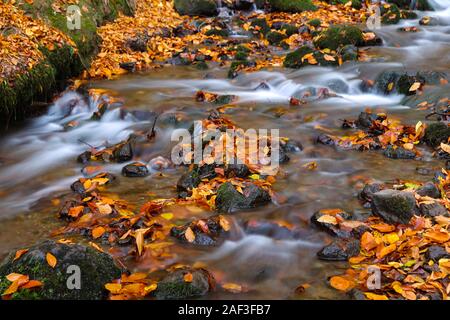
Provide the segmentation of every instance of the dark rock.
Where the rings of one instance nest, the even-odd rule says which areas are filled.
[[[219,243],[227,231],[222,228],[221,221],[224,218],[220,216],[215,216],[205,219],[199,219],[185,225],[173,227],[170,232],[171,236],[172,236],[185,243],[190,243],[195,245],[206,246],[213,246]],[[195,236],[194,242],[189,242],[185,235],[185,231],[189,228],[192,230]]]
[[[380,191],[384,188],[383,184],[376,182],[372,182],[374,183],[369,183],[365,185],[363,189],[360,193],[359,196],[362,200],[371,202],[374,194]]]
[[[170,273],[158,283],[157,289],[155,293],[157,299],[162,300],[167,300],[171,299],[176,300],[200,297],[204,296],[214,287],[215,283],[214,279],[210,273],[203,269],[192,269],[188,268],[188,269],[175,270]],[[187,283],[184,279],[184,276],[189,273],[192,273],[192,281]]]
[[[350,257],[359,255],[360,250],[360,244],[358,240],[335,240],[330,244],[321,249],[317,254],[318,258],[322,260],[333,261],[347,261]]]
[[[363,45],[364,42],[363,35],[360,29],[354,26],[334,26],[336,27],[331,27],[324,31],[319,34],[319,36],[314,39],[314,43],[317,48],[323,49],[328,48],[332,50],[337,50],[340,46],[351,45],[358,46]]]
[[[90,151],[86,151],[84,152],[78,156],[77,160],[79,163],[86,164],[90,162],[92,154]]]
[[[218,29],[214,28],[206,31],[205,34],[207,36],[213,36],[228,37],[229,35],[229,31],[226,29]]]
[[[147,50],[147,44],[150,38],[148,34],[146,33],[140,33],[134,37],[127,40],[126,41],[126,46],[128,46],[132,51],[139,52],[146,52]]]
[[[123,175],[127,177],[144,177],[148,175],[149,171],[146,165],[142,163],[138,162],[134,162],[123,167],[122,172]]]
[[[354,45],[353,45],[349,44],[351,45],[346,45],[342,47],[339,51],[339,53],[341,56],[343,61],[357,61],[358,59],[358,48]]]
[[[291,35],[299,33],[299,28],[298,28],[294,25],[286,23],[283,23],[280,29],[282,31],[284,31],[287,37],[290,37]]]
[[[119,144],[114,150],[113,152],[113,156],[116,162],[120,163],[125,162],[132,160],[133,156],[133,152],[132,147],[130,142],[126,142],[126,143]]]
[[[309,64],[305,61],[302,61],[302,58],[307,54],[313,53],[314,51],[311,47],[307,46],[303,46],[298,49],[286,55],[283,65],[284,67],[289,68],[300,68]]]
[[[400,21],[401,17],[401,13],[400,10],[397,5],[393,4],[385,4],[387,5],[380,6],[381,16],[381,22],[384,24],[396,24]]]
[[[270,90],[270,86],[265,82],[261,82],[254,90],[256,91],[261,90]]]
[[[320,218],[325,215],[330,215],[336,218],[336,220],[347,220],[351,218],[350,214],[343,211],[338,213],[331,214],[325,213],[321,211],[317,211],[319,212],[314,213],[310,220],[312,224],[321,230],[325,231],[331,235],[341,238],[350,238],[352,235],[351,231],[345,230],[341,230],[338,224],[335,224],[323,221],[320,221]]]
[[[199,16],[213,16],[217,15],[218,11],[217,5],[216,1],[212,0],[174,0],[174,6],[176,10],[180,15]]]
[[[426,257],[428,260],[432,260],[435,262],[439,262],[440,259],[446,259],[450,258],[450,255],[443,246],[433,245],[429,247],[426,253]]]
[[[268,192],[262,188],[252,183],[247,183],[243,189],[243,194],[237,191],[235,187],[229,182],[226,182],[219,187],[217,192],[216,203],[216,208],[219,212],[230,213],[240,210],[250,209],[264,205],[270,202],[271,198]]]
[[[329,136],[327,134],[321,133],[321,135],[320,133],[316,139],[316,142],[320,144],[327,145],[331,146],[335,144],[334,140]]]
[[[58,217],[61,219],[72,221],[76,220],[77,217],[72,217],[69,213],[71,208],[75,207],[80,205],[80,203],[74,200],[69,200],[65,202],[58,213]]]
[[[400,8],[405,9],[415,10],[432,11],[433,7],[429,4],[428,0],[388,0],[387,3],[392,3],[396,5]]]
[[[280,32],[276,31],[271,31],[266,34],[266,38],[271,45],[278,45],[280,44],[282,40],[286,39],[287,37],[286,35]]]
[[[439,26],[441,23],[439,19],[439,18],[427,16],[424,16],[419,22],[420,25],[431,26]]]
[[[447,124],[440,122],[436,122],[438,123],[432,123],[427,126],[423,140],[426,144],[434,148],[439,146],[441,142],[446,142],[450,136],[450,128]]]
[[[234,9],[239,10],[245,10],[243,11],[251,10],[255,4],[256,3],[252,0],[238,0],[234,1]]]
[[[247,178],[251,173],[247,165],[243,164],[230,164],[226,167],[225,171],[225,175],[228,177],[234,177],[243,178]]]
[[[441,194],[439,190],[436,185],[432,182],[427,182],[419,188],[419,189],[415,192],[421,196],[425,197],[425,196],[438,199],[439,198],[441,197]]]
[[[416,156],[415,152],[408,150],[405,149],[401,147],[394,148],[392,145],[390,145],[385,149],[383,154],[387,157],[393,159],[414,159]]]
[[[259,33],[266,34],[270,31],[270,27],[266,19],[264,18],[256,18],[251,21],[251,26]]]
[[[204,165],[200,167],[196,166],[181,176],[177,183],[177,190],[180,192],[189,192],[194,188],[198,186],[202,179],[211,179],[217,176],[214,165]]]
[[[105,284],[121,276],[121,271],[114,263],[113,259],[108,254],[102,253],[92,248],[76,244],[63,244],[48,240],[30,247],[29,250],[18,259],[14,261],[15,252],[10,253],[0,266],[0,290],[3,292],[11,283],[4,278],[11,273],[18,273],[28,275],[31,279],[40,281],[44,284],[42,288],[31,290],[22,289],[12,295],[12,299],[77,300],[97,300],[106,298],[108,294],[104,287]],[[69,289],[67,284],[72,283],[69,277],[74,274],[71,266],[78,266],[80,270],[81,282],[80,289]],[[54,268],[50,267],[46,260],[47,252],[56,257],[57,263]]]
[[[367,129],[371,127],[374,120],[375,121],[377,119],[377,115],[372,113],[365,112],[361,112],[358,117],[358,118],[355,122],[356,126],[362,129]]]
[[[280,146],[283,151],[287,153],[297,153],[303,150],[303,147],[302,142],[290,139],[286,141],[282,140],[280,142]]]
[[[447,215],[447,211],[446,207],[438,202],[433,202],[435,203],[423,203],[419,205],[419,210],[421,215],[428,217],[433,217],[441,215]]]
[[[372,210],[374,214],[379,216],[389,223],[396,223],[407,224],[416,212],[416,201],[413,193],[410,192],[400,191],[390,189],[386,189],[373,194],[372,199]]]

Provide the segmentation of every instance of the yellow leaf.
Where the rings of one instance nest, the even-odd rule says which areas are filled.
[[[319,222],[323,223],[327,223],[335,225],[338,224],[336,217],[329,215],[322,215],[316,220]]]
[[[121,292],[122,286],[121,284],[115,283],[109,283],[105,285],[105,287],[106,289],[113,294],[119,294]]]
[[[394,83],[392,82],[390,84],[389,82],[387,89],[389,90],[387,91],[392,91],[393,87],[394,87]]]
[[[222,288],[233,293],[238,293],[242,292],[243,289],[241,285],[233,283],[224,283],[222,286]]]
[[[380,295],[368,292],[364,292],[364,296],[365,295],[367,299],[372,300],[389,300],[387,296],[383,295]]]
[[[415,82],[409,89],[410,93],[411,92],[418,90],[420,88],[421,84],[420,82]]]
[[[325,53],[324,58],[326,61],[335,61],[335,58],[333,56],[326,54]]]
[[[194,242],[196,237],[193,231],[190,227],[188,227],[185,232],[185,237],[190,243]]]
[[[230,229],[230,224],[228,220],[224,217],[221,214],[219,217],[219,223],[223,230],[225,231],[229,231]]]
[[[450,155],[450,145],[443,143],[441,143],[440,146],[441,149],[447,153],[449,153]]]
[[[47,253],[46,256],[46,260],[49,266],[51,266],[53,268],[56,266],[57,262],[57,261],[56,257],[51,254],[52,253]]]
[[[161,217],[167,220],[169,220],[173,219],[174,216],[173,213],[165,213],[161,214]]]

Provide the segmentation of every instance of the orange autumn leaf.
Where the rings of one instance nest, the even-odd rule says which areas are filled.
[[[365,295],[367,299],[372,300],[389,300],[387,296],[383,295],[380,295],[369,292],[364,292],[364,296]]]
[[[16,292],[18,292],[17,291],[19,287],[18,281],[14,281],[2,294],[2,296],[5,296],[10,295]]]
[[[106,289],[113,294],[119,294],[121,292],[122,286],[121,284],[115,283],[109,283],[105,285],[105,287]]]
[[[334,288],[340,291],[344,291],[344,292],[348,291],[354,287],[354,283],[343,277],[339,276],[334,276],[330,278],[330,285]]]
[[[95,240],[96,239],[100,237],[104,234],[106,230],[101,226],[99,226],[95,228],[92,231],[92,236]]]
[[[230,292],[235,293],[239,293],[243,291],[243,286],[235,283],[224,283],[222,286],[222,288]]]
[[[21,287],[21,288],[28,289],[40,287],[44,286],[42,285],[44,284],[40,281],[36,280],[30,280],[29,282],[22,286]]]
[[[397,247],[395,244],[392,244],[388,246],[380,245],[379,249],[377,249],[376,255],[378,259],[381,259],[386,256],[395,251]]]
[[[378,245],[373,236],[370,232],[366,232],[362,235],[361,240],[361,247],[367,251],[369,251],[376,247]]]
[[[17,251],[16,250],[15,256],[13,260],[14,261],[18,260],[20,257],[29,251],[29,249],[22,249]]]
[[[57,260],[55,256],[50,253],[47,253],[46,256],[46,260],[49,266],[53,268],[56,266],[57,262]]]
[[[183,276],[184,282],[189,283],[191,283],[193,281],[193,277],[192,273],[189,272],[187,273]]]
[[[395,226],[384,223],[380,223],[376,224],[370,225],[371,228],[383,233],[386,233],[391,232],[395,230]]]
[[[425,233],[424,236],[425,237],[433,241],[434,242],[440,243],[444,243],[450,240],[450,234],[447,232],[438,231],[434,230],[432,230]]]
[[[190,227],[188,227],[185,232],[185,237],[190,243],[194,242],[196,237],[194,233]]]

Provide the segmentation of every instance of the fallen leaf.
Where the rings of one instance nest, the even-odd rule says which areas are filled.
[[[194,233],[190,227],[188,227],[185,232],[185,237],[190,243],[194,242],[196,237]]]
[[[339,276],[334,276],[330,278],[330,285],[334,288],[340,291],[344,291],[344,292],[348,291],[354,287],[354,283],[343,277]]]
[[[46,260],[49,266],[51,266],[53,268],[56,266],[57,262],[57,260],[55,256],[50,253],[47,253],[46,256]]]
[[[187,273],[183,276],[184,282],[191,283],[193,281],[193,277],[192,273],[189,272]]]
[[[102,236],[106,231],[104,227],[100,226],[97,227],[92,230],[92,236],[95,240],[96,239]]]
[[[13,260],[14,261],[18,260],[20,257],[29,251],[29,249],[22,249],[17,251],[16,250],[15,256]]]

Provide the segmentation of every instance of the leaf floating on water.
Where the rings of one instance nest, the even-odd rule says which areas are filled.
[[[46,260],[49,266],[53,268],[56,266],[57,262],[57,260],[55,256],[50,253],[47,253],[46,256]]]
[[[348,291],[354,287],[354,283],[351,281],[343,277],[339,276],[334,276],[330,278],[330,285],[334,288],[340,291],[344,291],[344,292]]]
[[[224,283],[222,286],[222,288],[230,292],[235,293],[241,293],[243,291],[243,287],[241,285],[234,283]]]

